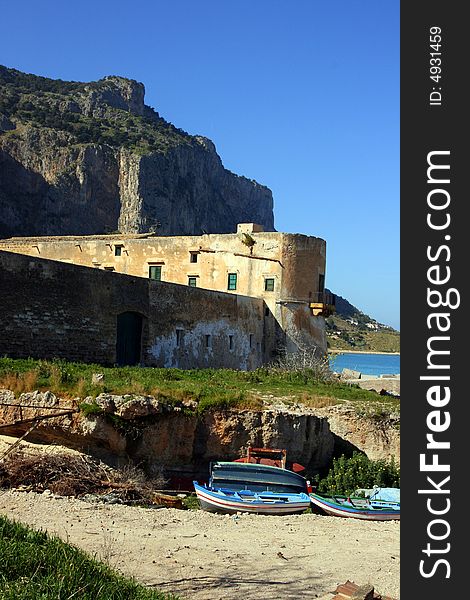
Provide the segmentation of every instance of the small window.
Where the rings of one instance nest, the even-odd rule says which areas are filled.
[[[205,337],[205,346],[206,348],[210,348],[211,346],[211,336],[210,334],[206,334]]]
[[[104,270],[109,271],[113,271],[115,270],[114,267],[110,266],[106,266],[105,265]]]
[[[268,306],[266,306],[265,309],[265,316],[268,317],[270,315],[270,311]]]
[[[190,252],[190,263],[197,263],[198,261],[198,252]]]
[[[253,336],[254,338],[253,334],[250,334],[249,337],[249,347],[252,348],[253,346]]]
[[[179,347],[180,347],[182,343],[184,330],[182,329],[176,329],[176,346]]]
[[[229,273],[228,276],[228,290],[236,290],[237,288],[237,274],[235,273]]]
[[[122,254],[122,250],[123,246],[121,245],[115,245],[114,250],[114,255],[117,256],[121,256]]]
[[[274,278],[266,278],[265,281],[265,291],[274,291]]]
[[[233,348],[233,335],[230,334],[228,337],[229,339],[229,349],[232,350]]]
[[[160,265],[150,265],[149,268],[149,278],[154,280],[161,281],[162,270],[162,266]]]
[[[191,287],[197,287],[197,277],[195,276],[189,276],[188,279],[188,285]]]

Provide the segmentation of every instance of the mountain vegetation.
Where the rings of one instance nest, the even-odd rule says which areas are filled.
[[[56,80],[20,72],[0,65],[0,113],[14,125],[9,135],[18,135],[17,129],[23,127],[46,128],[66,134],[64,139],[70,144],[104,144],[114,147],[123,147],[140,154],[149,154],[155,152],[165,152],[172,147],[182,144],[196,143],[190,135],[166,121],[153,109],[147,106],[143,109],[137,107],[138,93],[141,89],[143,98],[143,86],[135,81],[113,76],[107,77],[95,82],[85,83]],[[115,86],[121,84],[125,87],[128,81],[135,87],[128,90],[128,104],[116,94]],[[132,110],[134,104],[140,114],[135,114]]]
[[[266,231],[274,231],[273,201],[271,191],[263,185],[225,169],[213,143],[203,136],[191,135],[162,118],[156,110],[145,103],[145,86],[135,80],[112,75],[93,82],[80,82],[55,80],[0,66],[0,237],[47,235],[84,235],[117,231],[129,234],[158,231],[163,235],[195,235],[236,231],[237,222],[253,222],[261,224]]]
[[[336,294],[336,313],[326,319],[328,348],[332,350],[345,350],[387,352],[400,352],[400,333],[391,327],[380,323],[361,311],[347,300]]]

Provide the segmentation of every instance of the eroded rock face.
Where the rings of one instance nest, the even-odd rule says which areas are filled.
[[[347,455],[356,450],[364,451],[371,460],[383,459],[389,460],[393,457],[396,462],[400,463],[400,414],[381,415],[372,413],[359,415],[355,408],[346,404],[333,406],[323,409],[317,409],[317,413],[327,418],[331,431],[335,437],[335,454],[339,455],[343,452]]]
[[[73,145],[69,133],[45,129],[21,127],[18,137],[0,138],[0,235],[4,237],[28,235],[46,235],[99,233],[117,229],[120,210],[119,181],[119,168],[115,150],[107,146]]]
[[[151,396],[124,396],[101,394],[95,399],[85,398],[83,402],[95,408],[86,417],[84,412],[57,418],[43,422],[31,435],[29,439],[52,440],[77,448],[85,449],[103,456],[107,452],[118,457],[129,457],[148,466],[163,465],[167,468],[196,471],[214,460],[233,460],[245,455],[248,446],[287,448],[289,460],[300,463],[312,470],[323,468],[329,463],[333,453],[334,439],[326,419],[313,414],[275,410],[209,411],[199,415],[188,405],[170,406]],[[31,406],[51,406],[64,408],[73,404],[62,402],[50,392],[21,395],[15,403]],[[1,422],[9,423],[43,414],[40,409],[26,409],[12,408],[2,410],[0,406]],[[18,434],[28,426],[18,424],[7,431]],[[11,393],[4,391],[4,398],[12,399]]]
[[[25,74],[0,66],[0,107],[5,106],[8,114],[0,114],[0,236],[77,235],[113,232],[136,233],[154,230],[167,235],[235,232],[238,222],[257,222],[267,231],[274,230],[272,193],[268,188],[246,178],[237,176],[224,168],[212,142],[201,136],[192,136],[168,123],[155,111],[144,103],[144,84],[114,75],[91,83],[59,82]]]
[[[360,416],[349,406],[337,406],[312,410],[298,406],[291,410],[286,407],[261,410],[232,410],[208,411],[197,415],[192,404],[169,405],[152,396],[142,396],[102,394],[95,399],[86,398],[82,401],[94,407],[93,412],[81,412],[45,421],[33,431],[28,439],[59,443],[83,450],[112,462],[130,458],[151,470],[160,467],[173,472],[194,473],[206,472],[208,464],[215,460],[232,460],[246,455],[248,446],[286,449],[289,460],[304,465],[309,473],[315,473],[328,467],[334,455],[342,450],[350,454],[353,449],[364,451],[371,459],[396,457],[399,461],[399,431],[396,426],[398,418],[380,424]],[[79,399],[64,402],[49,392],[22,394],[17,401],[9,390],[0,390],[0,402],[64,408],[77,406]],[[42,414],[40,409],[24,409],[0,406],[0,423],[8,423]],[[17,424],[3,433],[19,435],[30,426]]]

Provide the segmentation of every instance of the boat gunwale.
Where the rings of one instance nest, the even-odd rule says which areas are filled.
[[[325,497],[314,493],[310,493],[309,496],[314,504],[326,511],[326,508],[335,509],[347,513],[354,514],[371,515],[375,514],[380,515],[400,515],[400,504],[392,502],[388,503],[384,501],[373,501],[367,506],[356,507],[353,505],[348,505],[330,500],[330,497]],[[385,506],[375,506],[373,505],[378,502],[382,502]],[[348,497],[342,497],[347,501]]]
[[[212,490],[206,486],[203,486],[194,481],[193,484],[199,501],[210,505],[215,509],[234,512],[243,511],[254,514],[271,514],[284,515],[305,512],[311,505],[310,497],[306,493],[302,492],[295,494],[280,494],[292,499],[285,501],[276,501],[268,502],[261,500],[247,500],[230,496],[222,497],[218,491]],[[201,503],[201,508],[205,508]]]

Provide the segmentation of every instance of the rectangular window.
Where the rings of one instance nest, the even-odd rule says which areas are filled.
[[[275,282],[274,278],[266,278],[265,281],[265,291],[274,291],[274,282]]]
[[[249,347],[252,348],[253,346],[253,334],[250,334],[249,337]]]
[[[237,274],[235,273],[229,273],[228,276],[228,290],[236,290],[237,288]]]
[[[114,250],[114,255],[117,256],[121,256],[122,254],[122,250],[123,246],[121,245],[115,245]]]
[[[324,292],[325,282],[325,275],[323,274],[319,274],[318,290],[320,294]]]
[[[198,261],[198,252],[190,252],[190,263],[197,263]]]
[[[232,350],[233,348],[233,335],[230,335],[228,336],[229,340],[229,349]]]
[[[114,271],[115,270],[114,267],[110,266],[106,266],[105,265],[104,270],[110,271]]]
[[[188,276],[188,285],[191,287],[197,287],[197,277],[195,276]]]
[[[176,329],[176,346],[179,347],[181,346],[183,338],[183,333],[185,332],[181,329]]]
[[[154,280],[161,281],[162,270],[162,266],[160,265],[150,265],[149,268],[149,278]]]
[[[210,348],[211,346],[211,336],[210,334],[206,334],[205,337],[205,346],[206,348]]]

